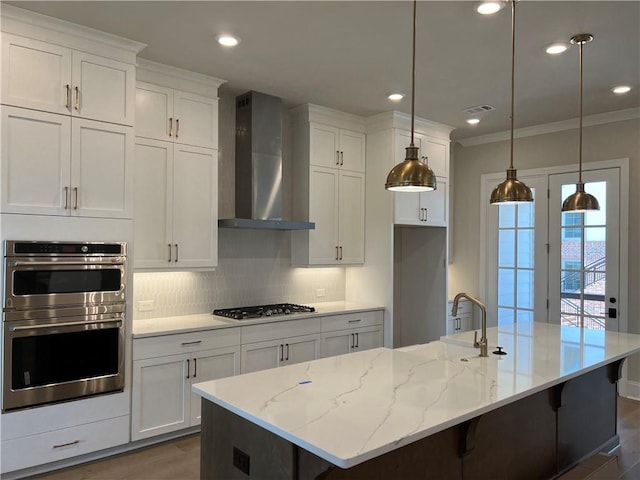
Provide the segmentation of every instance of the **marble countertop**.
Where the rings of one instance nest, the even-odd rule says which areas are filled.
[[[140,338],[197,331],[244,326],[267,323],[296,320],[347,313],[354,313],[372,310],[380,310],[384,308],[378,305],[372,305],[350,302],[339,301],[337,302],[328,302],[316,303],[312,305],[317,311],[310,313],[297,313],[293,315],[279,315],[243,320],[230,319],[210,314],[200,314],[133,320],[133,338]]]
[[[436,342],[397,349],[380,348],[195,384],[192,390],[205,398],[270,431],[342,468],[348,468],[589,371],[640,351],[640,335],[603,332],[533,322],[487,329],[490,346],[498,343],[507,351],[507,356],[478,357],[478,350],[471,347],[473,332],[453,336]]]

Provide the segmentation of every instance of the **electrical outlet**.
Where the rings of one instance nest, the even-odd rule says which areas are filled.
[[[324,288],[319,288],[321,289],[317,289],[316,292],[317,297],[324,297],[326,293],[326,292]]]
[[[250,476],[250,456],[236,447],[234,445],[233,450],[233,465],[241,471]]]
[[[154,301],[152,300],[147,300],[143,301],[139,301],[138,306],[138,310],[142,312],[145,311],[150,311],[154,310]]]

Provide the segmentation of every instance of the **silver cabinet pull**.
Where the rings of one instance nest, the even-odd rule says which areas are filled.
[[[73,441],[68,443],[53,445],[52,449],[53,448],[56,449],[79,444],[81,442],[78,440]]]
[[[175,248],[175,262],[177,263],[179,260],[179,248],[178,244],[174,244]]]
[[[289,343],[285,344],[286,348],[286,353],[285,360],[289,361],[289,344],[287,344]]]
[[[197,341],[193,341],[181,342],[182,347],[183,346],[196,345],[202,343],[202,341],[200,340],[195,340]]]
[[[339,256],[339,260],[342,260],[343,258],[343,248],[341,245],[339,248],[340,255]]]
[[[65,200],[64,208],[66,211],[69,207],[69,187],[65,186],[64,188],[64,192]]]
[[[362,319],[351,319],[353,320],[348,320],[348,323],[356,323],[361,322]]]
[[[75,88],[75,103],[74,107],[77,112],[79,109],[79,101],[80,99],[79,88],[77,85]]]
[[[169,253],[168,260],[169,264],[172,260],[172,246],[169,242],[168,247],[168,251]]]
[[[78,209],[78,187],[74,187],[73,189],[74,193],[74,205],[73,209],[76,210]]]
[[[173,135],[173,119],[171,116],[169,119],[169,137],[172,137]]]
[[[178,138],[179,136],[179,119],[176,119],[176,127],[175,138]]]
[[[71,89],[69,84],[66,84],[66,103],[65,105],[67,109],[71,109]]]
[[[340,151],[340,164],[342,167],[343,163],[343,151]]]
[[[189,379],[190,377],[190,360],[188,359],[186,360],[187,366],[187,373],[186,378]]]
[[[357,333],[353,334],[355,335],[355,348],[358,348],[359,346],[359,334]]]
[[[197,376],[197,359],[195,358],[193,359],[194,365],[194,371],[193,378],[196,378]]]

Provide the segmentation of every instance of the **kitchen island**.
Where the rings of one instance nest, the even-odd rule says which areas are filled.
[[[508,354],[479,358],[466,333],[444,338],[440,341],[395,350],[382,348],[329,358],[194,385],[193,390],[203,397],[201,478],[506,478],[552,478],[594,452],[613,449],[617,444],[616,423],[617,382],[624,358],[640,350],[640,336],[531,322],[487,329],[490,353],[500,344]]]

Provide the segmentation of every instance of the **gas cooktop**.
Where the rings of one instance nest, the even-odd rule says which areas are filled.
[[[275,315],[285,315],[297,313],[302,313],[315,312],[315,308],[313,307],[288,303],[280,303],[278,304],[262,305],[258,306],[240,307],[225,309],[217,309],[213,311],[213,315],[221,316],[238,320],[252,319],[253,318],[267,317]]]

